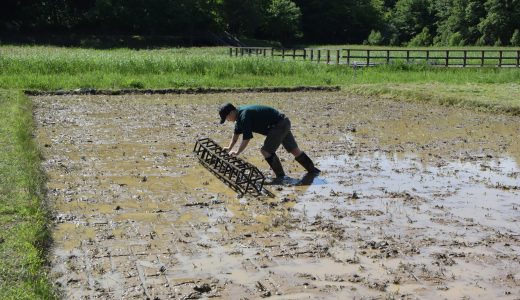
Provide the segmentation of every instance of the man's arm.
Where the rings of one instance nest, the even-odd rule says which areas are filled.
[[[224,147],[224,151],[225,150],[228,152],[232,149],[238,140],[238,139],[240,135],[241,134],[238,134],[234,133],[232,138],[228,147]]]
[[[238,150],[230,152],[230,155],[235,156],[237,156],[244,151],[248,144],[250,140],[250,139],[245,140],[243,139],[240,145]]]

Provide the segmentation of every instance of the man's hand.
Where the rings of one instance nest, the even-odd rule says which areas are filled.
[[[238,150],[234,150],[228,153],[232,156],[237,156],[245,150],[250,140],[249,139],[247,140],[242,140],[242,142],[239,147]]]

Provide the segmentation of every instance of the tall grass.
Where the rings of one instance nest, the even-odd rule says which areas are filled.
[[[49,90],[83,88],[148,88],[195,87],[249,87],[272,86],[321,85],[343,85],[374,83],[410,83],[433,82],[452,84],[477,83],[502,83],[519,82],[520,74],[519,69],[454,69],[436,68],[424,65],[410,65],[399,63],[374,68],[354,69],[348,67],[293,61],[281,61],[273,58],[253,57],[230,58],[226,48],[185,48],[141,51],[124,49],[101,50],[48,47],[5,47],[0,47],[0,88],[35,89]]]
[[[45,261],[45,244],[49,242],[48,216],[43,204],[44,195],[43,190],[43,183],[44,179],[40,170],[40,161],[38,152],[32,138],[32,114],[30,100],[19,92],[12,92],[0,91],[0,249],[0,299],[53,299],[55,295],[46,275],[44,267]]]

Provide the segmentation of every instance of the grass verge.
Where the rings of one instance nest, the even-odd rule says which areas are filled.
[[[46,244],[51,240],[48,227],[49,217],[44,205],[44,191],[43,187],[44,177],[40,169],[40,156],[33,139],[32,109],[29,99],[20,92],[0,91],[0,144],[3,148],[0,152],[0,299],[55,299],[56,295],[47,277],[45,269],[45,254]]]
[[[448,85],[436,83],[425,83],[423,84],[364,84],[352,85],[345,88],[348,92],[368,96],[376,96],[384,98],[404,101],[419,102],[425,102],[443,105],[470,108],[480,111],[511,114],[510,115],[520,116],[520,84],[516,83],[502,84],[466,84]]]

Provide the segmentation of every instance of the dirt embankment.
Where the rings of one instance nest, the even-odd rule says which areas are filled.
[[[518,299],[520,292],[520,177],[520,118],[481,114],[455,109],[348,96],[343,93],[308,93],[100,96],[84,95],[34,97],[37,139],[43,150],[45,171],[49,174],[48,198],[55,212],[54,247],[52,254],[52,276],[67,298],[197,299],[201,297],[307,299],[323,298],[340,299],[438,299]],[[210,136],[225,145],[231,135],[231,126],[219,126],[216,110],[219,104],[226,101],[267,104],[277,107],[291,118],[294,134],[301,148],[317,161],[323,173],[309,185],[270,187],[276,198],[240,198],[201,166],[191,152],[196,137]],[[259,150],[263,137],[256,135],[243,157],[268,173],[267,164],[260,159]],[[287,153],[279,152],[287,173],[295,179],[303,176],[303,170]]]

